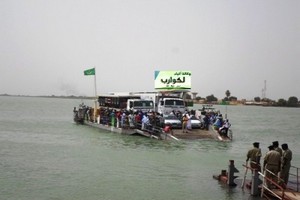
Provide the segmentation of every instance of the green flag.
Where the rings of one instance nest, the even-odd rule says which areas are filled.
[[[95,68],[91,68],[93,69],[89,69],[84,71],[84,75],[95,75]]]

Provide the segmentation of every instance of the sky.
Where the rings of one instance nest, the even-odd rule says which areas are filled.
[[[129,92],[154,91],[154,70],[186,70],[191,71],[192,92],[198,92],[197,96],[204,97],[212,95],[220,99],[225,97],[226,90],[239,99],[252,99],[262,96],[262,90],[266,81],[266,97],[275,100],[280,98],[287,99],[293,95],[300,99],[300,0],[183,0],[0,0],[0,94],[27,95],[77,95],[94,96],[94,76],[84,76],[82,71],[95,67],[97,94],[112,92]]]

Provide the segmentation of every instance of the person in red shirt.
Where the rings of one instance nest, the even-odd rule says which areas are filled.
[[[167,123],[169,124],[166,124],[164,128],[163,129],[163,130],[165,133],[173,135],[173,132],[171,124]]]

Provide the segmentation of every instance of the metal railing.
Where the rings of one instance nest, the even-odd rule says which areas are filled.
[[[291,169],[294,169],[296,174],[292,173],[289,173],[290,176],[296,177],[296,191],[299,192],[299,170],[300,168],[293,166],[291,166]]]
[[[264,173],[258,172],[260,176],[264,177],[263,178],[263,182],[262,186],[261,195],[262,199],[264,197],[268,199],[269,199],[270,195],[266,194],[265,191],[266,190],[273,196],[281,200],[283,200],[285,195],[285,186],[279,185],[277,180],[281,179],[278,176],[267,169],[265,169]],[[276,194],[271,188],[271,185],[275,187],[280,190],[281,195]],[[271,178],[266,176],[266,174],[267,172],[271,174],[275,179],[275,180]]]
[[[263,181],[261,193],[261,197],[265,197],[265,198],[269,199],[267,194],[265,192],[266,189],[271,195],[277,197],[275,198],[281,199],[281,200],[285,198],[285,193],[287,186],[281,178],[277,175],[266,169],[264,173],[259,172],[259,176],[260,174],[263,178]],[[294,166],[291,166],[292,169],[294,169],[295,173],[289,173],[290,176],[296,177],[296,191],[299,192],[299,168]],[[280,191],[281,195],[276,194],[272,189],[270,186],[270,185],[275,187],[276,188]],[[266,177],[266,176],[266,172],[268,172],[274,178]],[[293,190],[295,188],[288,188]],[[282,184],[277,184],[280,182]],[[290,181],[289,181],[290,183],[292,182]]]
[[[286,198],[285,192],[288,191],[291,192],[291,191],[295,191],[299,192],[299,170],[300,168],[293,166],[291,166],[291,171],[293,171],[289,173],[290,176],[297,177],[295,178],[291,178],[289,181],[289,187],[287,191],[287,187],[287,186],[284,182],[279,176],[279,174],[275,174],[270,171],[266,169],[265,169],[264,173],[260,172],[260,168],[259,164],[257,165],[252,165],[256,167],[254,168],[250,167],[246,161],[246,165],[242,166],[245,167],[245,172],[241,187],[244,188],[246,176],[247,176],[247,171],[252,171],[252,173],[258,173],[262,178],[263,182],[260,195],[262,198],[271,199],[275,197],[282,200]],[[253,184],[253,182],[257,182],[258,176],[252,176],[252,186],[257,187],[256,189],[254,188],[251,189],[251,195],[253,195],[257,194],[258,188],[258,184]],[[256,164],[255,162],[251,162],[251,163]],[[266,174],[267,173],[270,175],[266,176]],[[291,184],[296,184],[296,188],[294,185]],[[272,190],[275,189],[276,187],[276,190]]]

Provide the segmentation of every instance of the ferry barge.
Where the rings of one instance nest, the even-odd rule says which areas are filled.
[[[85,125],[116,133],[128,135],[141,135],[149,138],[153,138],[161,140],[172,140],[177,141],[181,139],[190,139],[190,140],[207,138],[225,141],[223,138],[218,138],[215,132],[210,130],[194,129],[190,130],[186,133],[183,133],[181,129],[172,129],[172,131],[168,132],[164,130],[164,125],[161,124],[161,119],[162,115],[155,111],[153,98],[141,98],[141,96],[136,94],[123,94],[121,95],[112,94],[108,95],[102,95],[98,97],[99,109],[94,109],[83,104],[79,105],[78,110],[74,107],[74,122]],[[176,111],[176,109],[187,110],[185,106],[182,108],[184,104],[182,99],[177,97],[163,98],[167,101],[163,102],[161,97],[160,99],[160,108],[161,113],[165,113],[162,106],[166,106],[168,110],[172,109]],[[139,112],[148,116],[151,122],[144,127],[142,127],[142,120],[140,115],[139,117]],[[171,102],[172,106],[167,104]],[[177,102],[180,105],[176,105]]]

